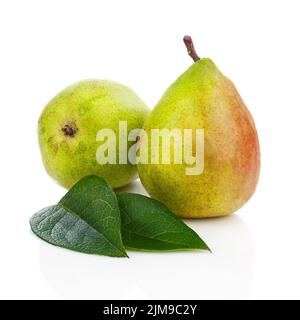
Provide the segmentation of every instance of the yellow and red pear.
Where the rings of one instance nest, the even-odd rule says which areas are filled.
[[[187,163],[176,164],[171,160],[171,164],[138,164],[139,176],[144,186],[152,197],[162,202],[180,217],[189,218],[201,218],[227,215],[233,213],[247,202],[254,192],[258,181],[260,166],[260,154],[258,137],[255,125],[252,117],[233,83],[221,73],[212,60],[206,58],[200,59],[195,51],[190,36],[185,36],[184,41],[190,55],[194,60],[193,65],[186,71],[169,87],[145,122],[144,127],[148,141],[142,136],[140,142],[140,148],[145,143],[151,144],[151,129],[194,129],[204,129],[204,171],[198,175],[186,175]],[[162,155],[164,151],[160,143],[155,150],[151,149],[151,153]],[[175,149],[180,146],[172,145]]]

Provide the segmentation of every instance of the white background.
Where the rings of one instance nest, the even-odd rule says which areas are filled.
[[[1,206],[0,213],[0,298],[36,298],[40,299],[81,298],[109,299],[136,298],[202,299],[217,298],[300,298],[300,192],[299,188],[300,144],[299,124],[300,118],[299,90],[300,52],[299,36],[300,28],[300,1],[188,1],[140,1],[87,1],[66,1],[0,0],[0,128],[1,146],[0,169]],[[231,217],[209,220],[187,221],[211,246],[213,254],[198,252],[172,253],[130,253],[130,259],[119,259],[81,254],[54,247],[42,242],[31,233],[28,221],[31,215],[40,209],[58,201],[65,192],[48,177],[42,165],[38,148],[36,126],[40,112],[49,99],[69,84],[84,78],[110,79],[129,85],[152,108],[169,85],[192,63],[182,42],[184,34],[192,35],[200,56],[212,58],[223,73],[233,80],[255,119],[260,139],[262,158],[261,176],[256,193],[244,207]],[[138,181],[129,189],[143,192]]]

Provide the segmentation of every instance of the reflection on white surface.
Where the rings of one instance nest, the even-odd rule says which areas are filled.
[[[113,258],[76,253],[49,245],[41,242],[39,254],[40,268],[46,280],[62,298],[75,299],[194,299],[249,298],[251,293],[251,286],[253,271],[254,247],[250,231],[247,226],[239,216],[235,215],[227,217],[205,220],[192,220],[186,221],[208,244],[214,253],[201,251],[185,252],[157,253],[129,252],[130,258]],[[124,191],[144,193],[138,181]]]

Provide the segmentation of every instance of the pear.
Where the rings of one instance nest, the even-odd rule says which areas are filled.
[[[150,154],[159,155],[160,159],[159,163],[138,163],[138,169],[140,178],[145,188],[152,197],[162,202],[180,217],[189,218],[201,218],[228,215],[240,208],[251,196],[254,192],[258,181],[260,166],[260,154],[258,137],[253,119],[233,83],[220,72],[212,60],[205,58],[201,60],[195,51],[191,37],[185,35],[184,42],[190,55],[194,61],[193,65],[178,78],[166,91],[145,122],[144,131],[139,142],[141,150],[147,144],[151,150],[151,129],[192,129],[194,139],[196,129],[202,129],[204,133],[202,145],[204,166],[200,174],[187,174],[188,162],[175,163],[174,156],[176,150],[182,150],[183,139],[173,141],[171,145],[174,151],[170,153],[171,157],[170,163],[161,163],[162,155],[166,152],[161,143],[153,147]],[[192,155],[197,157],[196,151],[195,138],[192,143]]]
[[[119,135],[119,121],[127,121],[127,131],[142,127],[149,110],[142,100],[128,87],[111,81],[99,80],[84,80],[69,86],[52,99],[43,110],[38,123],[38,134],[41,153],[44,165],[48,174],[62,186],[69,189],[79,180],[86,175],[97,175],[103,178],[114,188],[126,185],[137,177],[136,165],[129,163],[119,163]],[[97,158],[97,151],[101,143],[97,139],[97,133],[102,129],[110,129],[116,133],[116,164],[112,163],[101,164]],[[128,142],[129,149],[134,142]]]

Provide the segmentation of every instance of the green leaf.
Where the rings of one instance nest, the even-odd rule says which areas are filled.
[[[199,249],[210,250],[203,240],[190,228],[185,224],[163,204],[155,200],[138,194],[126,193],[118,193],[117,196],[121,214],[121,229],[124,246],[130,249],[149,250],[167,250],[190,249]]]
[[[109,185],[103,179],[96,176],[87,176],[75,184],[57,205],[43,209],[34,215],[30,220],[30,224],[33,232],[42,239],[52,244],[62,247],[81,252],[112,256],[121,257],[127,256],[121,237],[121,228],[120,213],[116,196]]]

